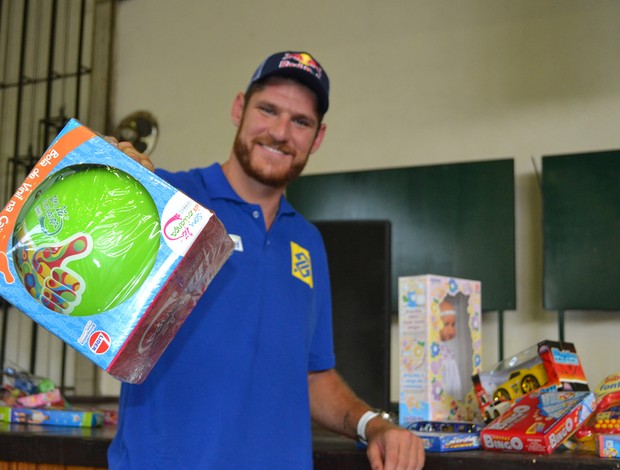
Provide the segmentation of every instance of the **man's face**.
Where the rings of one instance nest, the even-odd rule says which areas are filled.
[[[251,95],[239,122],[234,144],[233,151],[246,174],[261,183],[276,188],[283,188],[300,174],[304,168],[311,153],[318,149],[323,138],[324,126],[319,124],[319,118],[315,110],[315,95],[307,88],[290,80],[277,79],[269,81],[264,88]]]

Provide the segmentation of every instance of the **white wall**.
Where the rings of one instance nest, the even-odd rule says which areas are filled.
[[[116,90],[113,98],[115,122],[135,110],[146,109],[157,115],[162,135],[153,156],[156,164],[173,170],[209,164],[226,159],[234,132],[228,115],[234,93],[245,88],[252,71],[266,55],[277,50],[307,49],[317,56],[332,80],[331,109],[327,116],[328,134],[321,150],[312,158],[305,174],[515,157],[516,166],[517,311],[506,313],[505,354],[512,354],[543,339],[557,339],[556,313],[542,310],[542,273],[541,202],[534,169],[542,155],[620,148],[620,64],[618,60],[620,3],[616,0],[293,0],[268,0],[260,2],[187,0],[169,2],[126,0],[119,3],[116,61]],[[616,340],[620,317],[617,312],[567,312],[566,339],[575,343],[591,384],[618,370],[611,358],[620,354],[620,344]],[[497,314],[484,314],[484,366],[491,366],[497,359]]]

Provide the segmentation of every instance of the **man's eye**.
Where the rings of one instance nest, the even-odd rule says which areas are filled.
[[[298,126],[305,127],[310,127],[311,125],[310,121],[309,121],[306,119],[300,118],[302,119],[296,119],[295,122]]]
[[[274,114],[274,110],[272,107],[268,106],[259,106],[259,109],[263,112],[267,114]]]

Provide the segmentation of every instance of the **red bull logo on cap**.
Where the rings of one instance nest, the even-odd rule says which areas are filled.
[[[279,68],[286,68],[288,67],[301,69],[309,73],[313,74],[316,78],[320,79],[323,72],[321,68],[309,53],[286,53],[279,63]]]

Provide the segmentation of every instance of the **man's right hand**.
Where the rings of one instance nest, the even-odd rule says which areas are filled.
[[[131,142],[125,141],[118,142],[118,141],[115,137],[107,136],[102,137],[108,142],[115,146],[124,153],[131,158],[149,170],[153,172],[155,168],[154,165],[148,156],[140,152],[135,148]]]
[[[126,141],[118,142],[118,149],[122,151],[127,155],[139,163],[143,166],[153,172],[155,169],[154,165],[148,156],[138,151],[130,142]]]

